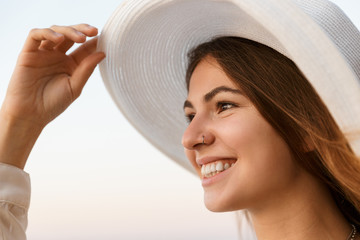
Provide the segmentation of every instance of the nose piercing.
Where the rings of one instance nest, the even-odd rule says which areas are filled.
[[[202,136],[202,144],[206,144],[204,142],[204,136]]]

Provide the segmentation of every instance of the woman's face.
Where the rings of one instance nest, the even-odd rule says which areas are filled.
[[[202,180],[205,204],[210,211],[229,211],[247,208],[258,208],[276,201],[292,187],[297,176],[298,170],[288,146],[272,127],[260,114],[249,99],[242,94],[241,90],[229,79],[215,59],[208,56],[200,62],[193,72],[190,82],[188,97],[184,105],[184,110],[190,121],[182,139],[186,154]]]

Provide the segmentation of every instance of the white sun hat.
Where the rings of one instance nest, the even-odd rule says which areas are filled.
[[[99,49],[105,52],[107,57],[100,65],[101,75],[110,94],[124,115],[142,135],[161,151],[185,168],[194,172],[184,153],[181,138],[187,125],[182,108],[187,95],[185,80],[185,74],[187,66],[187,54],[193,47],[219,36],[236,36],[250,39],[271,47],[294,61],[316,90],[345,134],[350,134],[348,139],[355,153],[360,156],[360,138],[354,134],[360,131],[360,34],[358,30],[338,7],[326,0],[127,0],[117,9],[108,21],[100,36]]]

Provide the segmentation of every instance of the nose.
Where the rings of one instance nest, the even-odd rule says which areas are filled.
[[[214,135],[211,131],[210,129],[210,125],[209,121],[203,118],[196,116],[195,116],[188,126],[183,135],[182,139],[182,143],[184,147],[188,150],[195,150],[201,146],[208,145],[212,144],[213,143],[215,139]]]

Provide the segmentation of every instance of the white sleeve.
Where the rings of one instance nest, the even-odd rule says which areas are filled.
[[[22,170],[16,167],[9,165],[0,163],[0,240],[25,240],[26,236],[25,232],[27,227],[27,216],[30,200],[30,178],[28,174]]]

